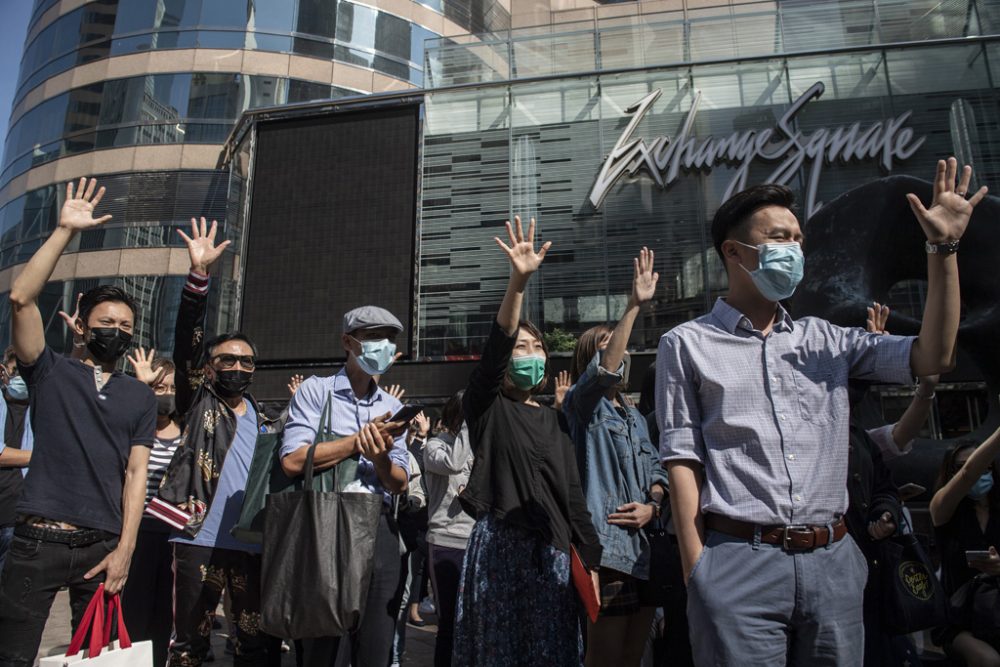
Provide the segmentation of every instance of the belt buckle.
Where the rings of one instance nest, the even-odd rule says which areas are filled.
[[[782,535],[782,549],[787,552],[802,552],[810,550],[812,547],[796,547],[791,545],[790,542],[791,537],[790,534],[793,531],[809,532],[810,528],[806,525],[788,525],[783,528]]]

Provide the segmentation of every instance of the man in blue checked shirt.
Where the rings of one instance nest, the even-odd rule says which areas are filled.
[[[729,273],[729,292],[709,314],[676,327],[662,336],[657,356],[656,395],[661,457],[668,469],[672,509],[688,591],[688,614],[695,662],[700,665],[755,664],[862,665],[863,653],[862,602],[868,564],[846,531],[849,408],[848,378],[897,383],[946,371],[953,362],[960,311],[957,251],[975,205],[986,195],[985,187],[968,199],[971,167],[959,174],[956,159],[938,162],[933,201],[927,209],[913,193],[906,197],[927,238],[928,268],[927,299],[919,337],[870,334],[859,328],[842,328],[814,316],[793,320],[779,302],[791,296],[803,275],[802,232],[792,209],[794,196],[784,186],[760,184],[736,195],[721,205],[712,223],[713,242]]]
[[[281,450],[283,470],[290,476],[302,475],[309,446],[314,442],[324,406],[329,399],[331,413],[330,426],[337,439],[317,444],[313,462],[317,470],[326,469],[352,456],[359,456],[356,479],[347,484],[344,490],[382,494],[385,501],[375,543],[375,561],[364,617],[357,632],[351,636],[352,665],[387,665],[389,660],[399,601],[396,597],[401,564],[398,531],[390,513],[392,495],[406,491],[409,474],[409,459],[404,437],[406,424],[386,421],[402,407],[400,402],[379,387],[379,380],[397,358],[395,340],[404,327],[388,310],[373,306],[363,306],[345,313],[341,341],[348,358],[346,365],[338,374],[328,377],[313,376],[304,381],[292,399]],[[339,647],[339,636],[304,641],[306,667],[332,665]]]

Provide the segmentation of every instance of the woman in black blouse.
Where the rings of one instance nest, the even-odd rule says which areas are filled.
[[[963,439],[947,452],[943,460],[936,491],[928,507],[942,555],[942,583],[949,596],[978,574],[1000,576],[1000,556],[996,553],[1000,543],[1000,487],[996,483],[995,459],[1000,452],[1000,428],[979,446],[975,440]],[[935,636],[949,654],[962,658],[967,665],[1000,665],[1000,647],[976,636],[971,629],[958,624]],[[986,558],[967,559],[966,551],[990,552]]]
[[[458,604],[453,664],[494,666],[524,664],[579,667],[582,653],[578,600],[570,576],[570,547],[575,547],[589,570],[596,590],[595,568],[600,564],[601,547],[582,492],[572,443],[561,428],[558,413],[534,400],[548,380],[547,351],[542,335],[533,324],[519,319],[525,289],[531,275],[539,268],[552,242],[545,242],[536,254],[533,241],[535,222],[531,220],[526,239],[519,218],[515,218],[516,231],[507,223],[510,245],[494,239],[510,260],[511,272],[507,290],[479,363],[470,378],[463,402],[475,462],[468,485],[459,497],[465,510],[477,519],[466,552]]]

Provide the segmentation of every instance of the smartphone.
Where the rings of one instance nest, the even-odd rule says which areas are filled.
[[[968,550],[965,552],[967,563],[986,561],[990,559],[990,552],[987,550]]]
[[[910,482],[903,485],[897,489],[902,500],[908,500],[924,494],[926,492],[926,488],[918,484]]]
[[[425,409],[425,406],[420,404],[409,404],[403,406],[399,411],[390,417],[388,421],[393,422],[409,422]]]

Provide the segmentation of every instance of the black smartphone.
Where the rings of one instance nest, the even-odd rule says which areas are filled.
[[[425,406],[421,404],[409,404],[403,406],[400,410],[389,418],[388,422],[409,422],[425,409]]]

